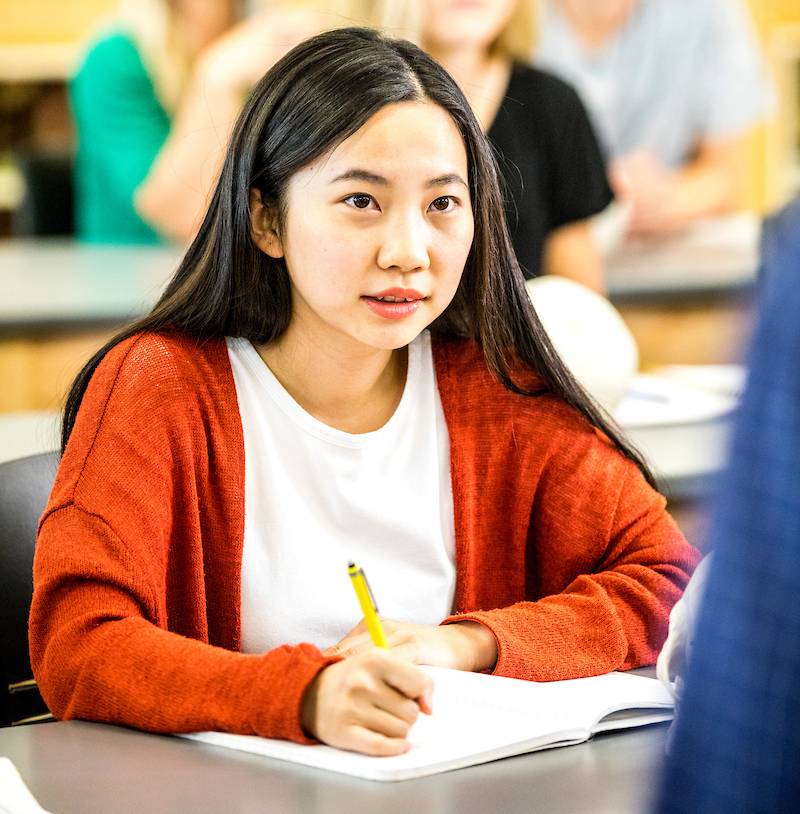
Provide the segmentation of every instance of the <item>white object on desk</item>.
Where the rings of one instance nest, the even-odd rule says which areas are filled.
[[[0,757],[0,814],[50,814],[40,806],[27,787],[12,761],[6,757]]]
[[[528,280],[526,288],[539,318],[558,354],[583,387],[609,411],[613,410],[628,389],[631,381],[638,368],[638,350],[633,336],[614,306],[605,298],[587,287],[569,279],[551,275]]]
[[[0,463],[24,457],[58,449],[60,445],[60,413],[53,411],[30,411],[32,412],[0,413]]]
[[[746,370],[744,366],[733,364],[719,364],[715,365],[667,365],[659,368],[654,372],[660,377],[667,377],[671,380],[681,382],[692,387],[709,392],[739,398],[743,393],[746,381]]]
[[[644,455],[659,480],[667,484],[685,479],[703,478],[717,473],[723,468],[727,455],[728,440],[734,411],[738,403],[738,398],[725,390],[742,384],[744,374],[742,368],[737,366],[672,366],[652,374],[639,374],[633,380],[629,391],[614,412],[614,417],[633,443]],[[697,386],[695,382],[710,382],[708,387]]]
[[[287,741],[215,732],[196,733],[182,736],[195,740],[372,780],[397,781],[434,774],[528,752],[585,742],[596,733],[666,721],[672,717],[672,698],[658,680],[619,673],[565,681],[539,683],[433,667],[424,667],[434,680],[433,715],[421,715],[410,733],[411,750],[404,754],[377,758],[320,745],[303,745]]]

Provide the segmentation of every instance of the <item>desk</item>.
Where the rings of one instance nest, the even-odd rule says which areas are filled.
[[[30,330],[36,330],[117,326],[143,315],[150,309],[181,259],[182,251],[172,247],[154,247],[142,246],[120,247],[83,245],[73,240],[8,240],[0,243],[0,333],[8,335]]]
[[[625,244],[605,257],[609,296],[616,302],[671,300],[677,297],[702,297],[746,291],[754,285],[758,265],[761,234],[761,219],[751,211],[700,220],[682,233],[660,242],[637,242]]]
[[[41,411],[25,413],[0,413],[0,463],[7,461],[60,448],[60,414],[54,411]]]
[[[60,327],[119,324],[142,315],[150,308],[182,257],[182,249],[176,247],[120,246],[85,245],[71,240],[55,239],[17,240],[0,241],[0,332],[11,332],[23,328]],[[667,246],[629,248],[608,257],[608,286],[611,299],[618,304],[699,299],[736,294],[750,289],[755,279],[758,235],[757,224],[748,219],[740,224],[737,233],[743,232],[736,245],[728,246],[717,233],[707,236],[692,234]]]
[[[697,223],[684,233],[660,244],[628,244],[605,258],[609,295],[636,339],[643,367],[676,363],[703,364],[738,362],[751,328],[753,301],[761,235],[761,221],[754,213],[743,212]]]
[[[57,814],[205,814],[269,811],[284,814],[448,814],[537,814],[640,814],[647,811],[666,737],[666,724],[602,735],[585,744],[540,752],[401,783],[376,783],[184,740],[91,723],[72,721],[0,729],[0,754],[10,757],[41,806]]]
[[[5,385],[0,391],[0,412],[59,409],[71,380],[85,362],[120,326],[145,314],[152,306],[181,259],[182,251],[174,247],[119,247],[82,245],[74,241],[58,239],[0,241],[0,379]]]

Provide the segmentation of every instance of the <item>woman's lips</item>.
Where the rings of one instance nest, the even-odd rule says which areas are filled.
[[[424,298],[413,299],[409,301],[397,301],[393,302],[380,300],[374,297],[368,296],[363,296],[362,299],[371,311],[382,318],[395,320],[404,318],[414,314],[420,307]]]

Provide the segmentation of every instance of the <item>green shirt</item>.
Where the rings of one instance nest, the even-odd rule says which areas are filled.
[[[95,42],[86,55],[70,86],[71,103],[78,136],[78,149],[75,168],[77,228],[79,238],[90,242],[139,243],[158,243],[159,235],[138,215],[133,204],[134,191],[144,180],[169,133],[171,119],[157,98],[152,80],[133,41],[124,33],[116,31]]]

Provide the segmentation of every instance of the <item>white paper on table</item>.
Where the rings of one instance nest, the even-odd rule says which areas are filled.
[[[42,808],[30,792],[12,761],[6,757],[0,757],[0,814],[50,814]]]

